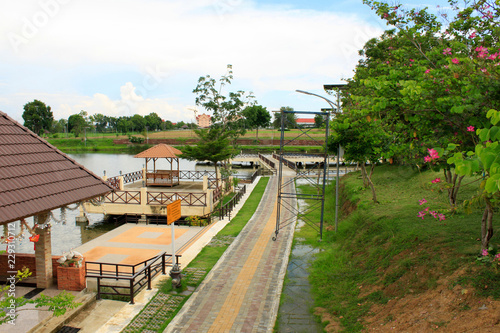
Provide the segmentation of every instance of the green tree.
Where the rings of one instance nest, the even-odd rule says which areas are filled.
[[[320,128],[325,126],[325,117],[324,115],[316,114],[314,118],[315,126],[315,127]]]
[[[89,117],[90,120],[93,125],[94,126],[95,126],[97,132],[104,132],[106,129],[108,125],[109,121],[109,117],[99,113],[98,113]]]
[[[145,129],[146,123],[146,122],[143,116],[138,114],[136,114],[130,118],[130,122],[132,123],[133,131],[141,132]]]
[[[11,285],[16,284],[29,277],[31,273],[27,268],[21,271],[17,271],[17,275],[8,278],[8,284],[4,286],[0,286],[0,325],[5,324],[14,324],[19,312],[25,310],[33,310],[30,308],[21,309],[21,307],[27,304],[34,304],[36,308],[47,306],[48,307],[47,311],[53,312],[54,316],[59,316],[64,314],[69,309],[73,309],[80,305],[80,304],[73,302],[74,296],[64,291],[56,296],[52,297],[47,296],[42,293],[39,298],[27,299],[23,297],[16,297],[14,292],[12,292]],[[15,313],[10,311],[13,307],[14,304]],[[0,251],[4,253],[7,251]]]
[[[295,114],[291,113],[287,113],[286,115],[285,113],[285,129],[297,128],[297,118]],[[281,113],[277,112],[274,113],[273,127],[279,129],[281,128]],[[293,111],[295,110],[291,107],[287,106],[288,107],[282,107],[281,106],[280,111]]]
[[[242,115],[244,116],[249,127],[256,129],[256,139],[258,139],[258,131],[259,127],[266,127],[270,125],[271,117],[270,113],[268,112],[266,108],[260,105],[251,105],[253,106],[248,106],[242,111]]]
[[[238,151],[230,145],[229,137],[229,133],[223,131],[222,127],[217,127],[217,128],[193,130],[200,140],[194,145],[181,147],[182,154],[181,157],[192,161],[208,161],[213,162],[217,173],[219,163],[223,162],[237,155]],[[216,181],[217,187],[219,186],[218,180]]]
[[[24,120],[24,125],[36,134],[40,134],[44,130],[51,130],[53,121],[54,120],[52,110],[51,112],[51,107],[40,101],[35,99],[35,100],[24,105],[24,111],[22,116]]]
[[[86,118],[87,114],[86,112],[82,110],[79,114],[75,114],[70,116],[68,119],[68,130],[73,133],[74,133],[75,137],[79,137],[84,131],[84,130],[88,125],[87,119]]]
[[[193,91],[196,95],[195,101],[196,105],[204,107],[208,111],[212,113],[212,127],[219,127],[223,129],[217,133],[227,133],[234,143],[237,137],[245,133],[245,123],[241,113],[246,105],[254,105],[256,102],[252,92],[248,93],[240,90],[236,92],[230,92],[226,95],[223,94],[223,89],[226,85],[230,85],[233,78],[232,65],[227,65],[227,73],[221,77],[218,82],[209,75],[204,76],[199,78],[197,85]]]
[[[154,112],[147,115],[144,117],[146,125],[149,129],[151,131],[160,129],[163,122],[163,120]]]

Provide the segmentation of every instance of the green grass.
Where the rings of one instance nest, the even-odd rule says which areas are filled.
[[[305,238],[308,243],[322,249],[311,268],[310,275],[316,306],[326,308],[330,314],[337,318],[347,332],[358,332],[363,330],[363,317],[367,315],[371,306],[376,303],[384,304],[392,298],[419,293],[437,287],[439,278],[450,275],[458,269],[472,266],[474,269],[454,283],[473,286],[480,296],[500,298],[499,273],[490,267],[477,265],[475,260],[480,250],[479,234],[482,210],[466,215],[460,208],[456,211],[450,211],[446,194],[430,181],[443,175],[431,171],[419,172],[410,168],[387,165],[376,167],[373,179],[376,187],[379,204],[374,204],[371,199],[371,190],[363,188],[362,180],[359,172],[349,174],[341,179],[341,220],[338,231],[334,233],[335,189],[333,185],[328,185],[325,206],[325,229],[323,241],[319,243],[317,232],[307,225],[298,232],[298,236]],[[428,215],[423,219],[417,217],[417,213],[427,207],[447,215],[446,221],[439,221]],[[465,200],[477,191],[472,185],[462,188],[458,200]],[[301,186],[299,190],[306,193],[312,188]],[[421,198],[428,200],[424,206],[418,205]],[[499,237],[493,237],[492,244],[499,244]],[[319,210],[314,218],[319,221]],[[344,214],[348,207],[351,214]],[[500,230],[496,225],[495,236]],[[463,180],[465,185],[470,180]]]

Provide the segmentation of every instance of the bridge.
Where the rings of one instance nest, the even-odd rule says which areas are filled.
[[[324,154],[291,153],[288,154],[284,154],[282,158],[283,166],[284,170],[289,171],[294,171],[302,175],[315,174],[323,170],[314,167],[319,166],[324,162]],[[234,157],[230,162],[233,163],[251,163],[254,167],[259,166],[272,172],[275,174],[280,165],[280,157],[277,153],[267,154],[259,154],[241,154]],[[329,156],[329,163],[336,165],[337,161],[336,156]],[[340,163],[344,163],[343,158],[340,158]],[[333,174],[334,170],[330,170],[329,173]]]

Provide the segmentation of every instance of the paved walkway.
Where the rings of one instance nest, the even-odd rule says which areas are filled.
[[[279,305],[280,296],[293,238],[293,227],[288,227],[281,230],[277,241],[272,241],[276,224],[277,198],[277,177],[272,177],[257,210],[240,234],[230,246],[199,287],[193,294],[164,332],[271,332],[274,326]]]

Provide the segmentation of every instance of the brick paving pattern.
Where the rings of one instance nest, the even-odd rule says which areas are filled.
[[[288,261],[293,233],[293,228],[289,226],[281,230],[276,241],[272,241],[276,224],[277,194],[277,177],[272,177],[267,187],[263,197],[254,215],[245,227],[204,280],[198,289],[185,304],[182,309],[167,328],[165,332],[271,332],[276,318],[284,275]],[[286,210],[282,210],[282,214],[290,214]]]

